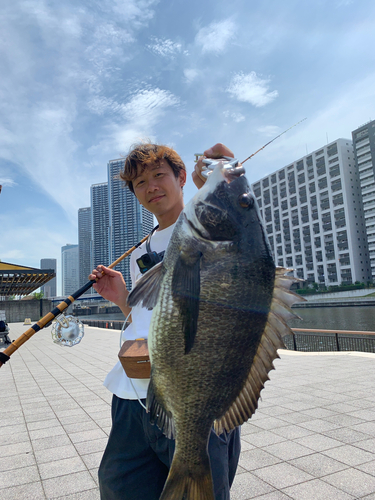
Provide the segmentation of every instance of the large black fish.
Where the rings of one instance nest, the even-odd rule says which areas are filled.
[[[154,307],[149,335],[149,347],[152,367],[147,403],[152,419],[168,436],[176,439],[175,453],[168,478],[161,496],[161,500],[214,500],[214,495],[207,446],[210,430],[213,425],[217,433],[230,430],[247,421],[256,410],[258,399],[279,348],[285,347],[281,337],[291,332],[285,321],[294,315],[288,306],[303,298],[288,290],[295,278],[285,275],[286,269],[276,268],[257,204],[245,176],[228,175],[221,162],[209,177],[207,182],[187,205],[178,219],[163,261],[147,273],[128,297],[130,306],[142,302],[143,307]]]

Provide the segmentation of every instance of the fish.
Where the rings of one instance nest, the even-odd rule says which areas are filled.
[[[213,486],[207,446],[212,426],[219,436],[224,430],[228,432],[247,421],[257,409],[259,397],[275,359],[279,357],[277,350],[285,347],[282,337],[292,333],[286,322],[296,316],[291,309],[292,303],[306,300],[289,289],[299,279],[287,274],[292,270],[276,266],[256,199],[241,168],[237,172],[226,169],[223,162],[219,162],[204,185],[184,208],[177,221],[163,260],[144,275],[129,295],[127,303],[131,306],[139,304],[153,310],[148,340],[151,365],[151,374],[146,403],[151,419],[169,438],[175,438],[175,452],[160,500],[214,500]]]

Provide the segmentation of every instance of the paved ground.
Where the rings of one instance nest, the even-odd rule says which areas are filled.
[[[231,500],[287,500],[339,500],[360,499],[375,500],[375,354],[348,353],[344,354],[309,354],[280,351],[281,359],[275,362],[276,370],[271,373],[271,381],[266,384],[258,410],[250,422],[242,426],[242,450],[239,470],[232,491]],[[116,359],[118,348],[118,332],[86,327],[83,342],[72,348],[62,348],[52,343],[49,329],[39,332],[13,355],[10,361],[0,369],[1,399],[0,410],[0,500],[40,500],[49,499],[98,500],[97,469],[110,429],[110,394],[101,383]],[[11,324],[11,339],[15,339],[28,328],[20,324]]]

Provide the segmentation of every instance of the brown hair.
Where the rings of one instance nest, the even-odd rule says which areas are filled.
[[[140,165],[142,173],[146,167],[152,163],[159,163],[162,159],[166,160],[170,167],[171,167],[176,178],[178,178],[181,170],[186,170],[185,164],[175,150],[167,146],[148,143],[141,143],[132,147],[125,159],[124,169],[120,174],[121,179],[124,180],[130,191],[134,193],[133,181],[139,173],[138,168]]]

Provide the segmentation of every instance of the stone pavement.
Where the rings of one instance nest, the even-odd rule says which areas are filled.
[[[250,421],[242,426],[242,449],[240,464],[231,495],[232,500],[321,500],[375,499],[375,354],[355,353],[296,353],[280,350],[281,359],[275,361],[276,368],[262,393],[259,409]],[[49,329],[39,332],[23,345],[0,370],[1,401],[0,406],[0,500],[41,500],[47,499],[98,500],[97,469],[110,429],[110,407],[111,395],[102,385],[103,379],[116,360],[119,347],[119,331],[85,327],[85,337],[80,344],[72,348],[63,348],[52,343]],[[11,324],[10,338],[14,340],[27,329],[21,323]]]

